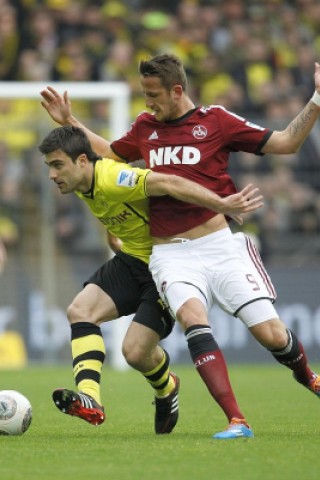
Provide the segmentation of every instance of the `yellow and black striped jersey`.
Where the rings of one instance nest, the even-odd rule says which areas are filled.
[[[149,229],[149,202],[146,191],[146,177],[151,171],[147,169],[133,168],[128,165],[104,158],[96,161],[94,169],[94,176],[91,191],[85,194],[76,191],[77,196],[86,202],[94,216],[100,220],[111,234],[121,239],[123,244],[122,251],[143,261],[148,263],[152,247],[152,242]]]

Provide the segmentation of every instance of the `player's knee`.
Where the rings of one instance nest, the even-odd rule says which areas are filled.
[[[268,350],[280,350],[285,348],[287,344],[288,340],[287,334],[284,332],[277,331],[279,332],[273,332],[266,340],[266,345],[265,345]]]
[[[125,339],[122,345],[122,353],[126,361],[132,368],[136,368],[143,362],[144,358],[144,353],[140,347],[139,346],[139,345],[133,343],[129,340]]]
[[[131,340],[125,337],[122,344],[122,353],[127,363],[131,366],[135,363],[137,356],[138,355],[136,346],[134,342],[130,341]]]
[[[67,307],[66,314],[70,324],[76,323],[79,322],[86,321],[86,320],[82,318],[81,311],[81,309],[73,302]]]
[[[70,324],[75,322],[72,321],[73,318],[74,320],[74,311],[73,304],[70,304],[67,308],[66,312],[67,318]]]
[[[208,321],[206,313],[204,309],[200,304],[200,302],[195,306],[201,308],[189,308],[188,302],[187,302],[181,306],[177,312],[177,318],[179,323],[184,331],[191,327],[195,325],[208,325]]]
[[[286,347],[288,341],[288,337],[286,327],[281,321],[280,319],[273,319],[254,326],[250,328],[251,332],[258,341],[265,347],[269,350],[278,350],[282,349]]]

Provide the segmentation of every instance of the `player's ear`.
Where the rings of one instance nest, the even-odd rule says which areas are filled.
[[[177,100],[178,99],[182,96],[183,92],[183,89],[181,85],[178,84],[173,86],[172,91],[173,99]]]
[[[83,153],[79,155],[77,159],[80,166],[84,166],[87,162],[87,158],[86,154]]]

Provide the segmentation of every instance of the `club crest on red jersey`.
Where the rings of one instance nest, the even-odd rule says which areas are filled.
[[[206,137],[208,132],[207,131],[206,127],[202,125],[197,125],[193,128],[192,132],[193,136],[197,139],[202,139]]]

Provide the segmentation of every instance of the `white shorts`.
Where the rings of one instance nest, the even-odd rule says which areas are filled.
[[[229,314],[239,317],[248,327],[278,316],[272,304],[276,297],[276,292],[262,262],[260,255],[250,238],[242,233],[233,234],[230,229],[226,228],[212,234],[193,240],[182,239],[176,243],[155,245],[150,259],[150,270],[162,299],[170,308],[175,315],[179,308],[189,299],[195,297],[203,302],[208,311],[216,304]],[[253,309],[248,306],[259,300],[268,300],[259,303],[259,308],[254,309],[255,314],[253,319]]]

